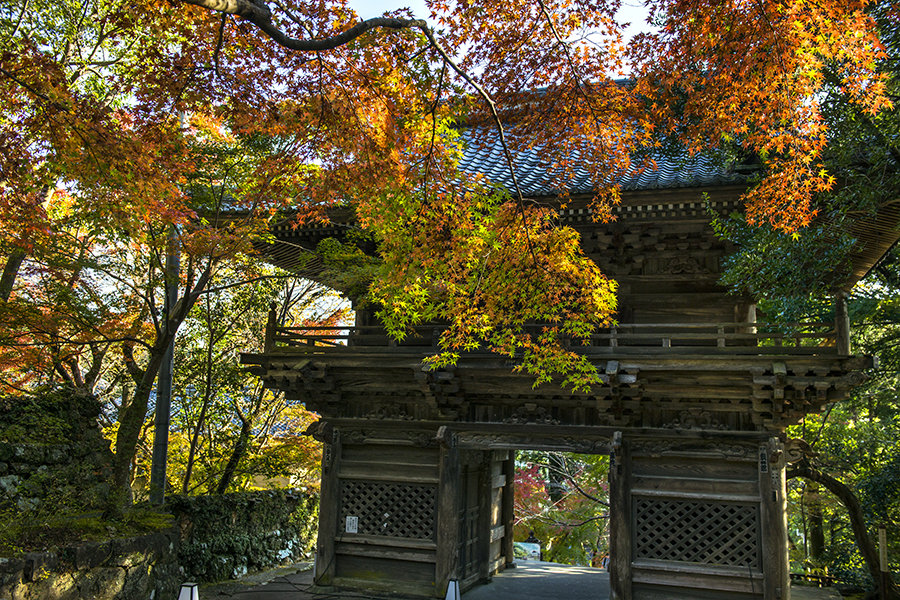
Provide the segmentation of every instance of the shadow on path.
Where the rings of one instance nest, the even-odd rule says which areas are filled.
[[[505,570],[494,577],[490,583],[477,586],[463,595],[464,600],[609,600],[609,574],[604,570],[596,568],[564,565],[553,563],[530,561],[518,561],[515,568]]]
[[[506,570],[493,578],[492,582],[477,586],[463,595],[462,600],[609,600],[609,573],[601,569],[532,561],[519,561],[516,568]],[[340,590],[329,591],[315,590],[312,585],[312,565],[300,563],[248,576],[241,580],[201,586],[200,595],[201,600],[380,600],[399,597],[358,591]],[[840,600],[840,595],[834,590],[794,586],[792,588],[792,600]]]

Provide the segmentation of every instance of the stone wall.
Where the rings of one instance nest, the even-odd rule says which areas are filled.
[[[0,558],[0,600],[170,600],[176,598],[184,577],[177,563],[178,535],[177,530],[172,530],[131,538],[84,544],[54,552],[31,552],[15,558]]]
[[[176,517],[176,527],[165,531],[131,538],[80,544],[53,552],[32,552],[12,558],[0,558],[0,600],[172,600],[184,581],[210,582],[238,578],[247,573],[309,558],[314,542],[318,508],[316,495],[307,492],[278,490],[230,494],[222,496],[172,497],[167,500],[167,507]]]
[[[175,496],[167,499],[167,508],[174,514],[181,533],[179,560],[187,576],[193,581],[216,581],[239,578],[247,573],[306,559],[311,555],[318,518],[318,503],[316,495],[296,490],[273,490],[210,496]]]
[[[308,558],[315,540],[318,504],[316,495],[299,491],[262,491],[218,496],[170,496],[166,507],[176,516],[176,526],[169,530],[129,538],[79,544],[49,552],[30,552],[0,559],[0,600],[171,600],[183,581],[211,582],[239,577],[246,573]],[[96,423],[100,408],[96,399],[71,390],[55,389],[30,397],[0,397],[0,525],[4,517],[27,519],[61,514],[84,513],[100,508],[109,488],[112,454]]]
[[[98,508],[108,492],[112,461],[109,441],[103,438],[96,419],[101,407],[95,398],[69,390],[50,390],[36,397],[0,397],[0,511],[11,510],[22,512],[42,508],[53,511],[69,508],[88,510]]]

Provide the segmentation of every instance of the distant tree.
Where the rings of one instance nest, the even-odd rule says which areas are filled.
[[[555,452],[520,451],[517,456],[515,491],[515,538],[523,542],[532,530],[542,543],[543,560],[574,565],[591,565],[594,555],[608,553],[608,486],[607,482],[608,458],[602,455],[580,455]]]
[[[281,278],[237,287],[215,295],[208,295],[196,305],[177,346],[176,388],[181,391],[174,404],[174,430],[183,442],[170,455],[171,477],[180,477],[181,493],[207,492],[226,493],[239,480],[241,485],[247,485],[249,477],[255,475],[274,477],[294,474],[294,485],[317,487],[318,444],[302,434],[315,417],[300,407],[287,403],[282,394],[264,389],[259,381],[240,366],[239,353],[262,351],[262,336],[270,302],[278,302],[276,311],[282,324],[320,326],[334,325],[347,318],[349,308],[334,293],[313,282]],[[192,482],[196,464],[202,468],[202,474]]]
[[[801,462],[789,469],[789,476],[799,480],[792,487],[799,510],[792,510],[793,529],[804,550],[799,556],[819,566],[827,566],[839,576],[877,589],[880,568],[874,530],[878,523],[888,525],[889,556],[896,556],[900,548],[900,529],[895,516],[900,505],[900,457],[896,442],[900,432],[900,412],[897,401],[900,394],[900,285],[900,262],[896,250],[889,254],[858,287],[851,299],[855,352],[879,356],[879,366],[869,374],[869,381],[854,390],[849,399],[831,406],[822,414],[809,415],[789,433],[808,442],[811,451]],[[900,597],[896,585],[886,593],[889,598]]]

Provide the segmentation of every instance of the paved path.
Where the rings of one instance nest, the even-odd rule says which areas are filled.
[[[256,600],[305,600],[331,598],[339,598],[339,596],[326,596],[313,594],[307,591],[312,585],[312,565],[308,563],[300,563],[247,576],[238,581],[231,581],[208,585],[202,585],[199,592],[200,600]]]
[[[596,568],[561,565],[556,563],[520,561],[515,568],[506,570],[494,577],[490,583],[478,586],[463,594],[463,600],[559,600],[563,597],[567,600],[607,600],[609,596],[609,574],[604,570]]]
[[[801,586],[796,584],[792,584],[791,589],[791,600],[841,600],[842,596],[835,588],[818,588],[807,586]]]
[[[575,600],[607,600],[609,596],[609,576],[606,571],[594,568],[569,566],[535,561],[531,562],[519,562],[516,568],[506,570],[497,576],[489,583],[477,586],[463,595],[462,600]],[[351,591],[328,593],[315,593],[310,590],[312,583],[312,565],[301,563],[249,576],[239,581],[202,586],[200,590],[200,600],[360,600],[372,598],[385,600],[385,596],[372,595]],[[839,600],[840,596],[835,590],[804,587],[793,585],[792,590],[792,600]]]

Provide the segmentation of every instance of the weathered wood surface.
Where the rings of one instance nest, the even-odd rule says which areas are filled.
[[[440,506],[439,483],[442,466],[437,445],[417,445],[408,437],[410,433],[433,439],[433,431],[407,427],[405,431],[381,429],[368,438],[358,427],[360,423],[356,427],[336,424],[342,450],[339,462],[334,462],[329,476],[336,476],[339,498],[330,497],[320,510],[334,525],[331,574],[335,585],[364,585],[373,589],[429,595],[434,595],[439,559],[444,564],[450,564],[440,550],[436,532]],[[356,532],[348,529],[348,516],[356,520]],[[454,478],[451,466],[445,477]]]
[[[492,485],[492,451],[482,451],[478,474],[478,508],[479,512],[478,521],[479,540],[477,548],[477,552],[479,567],[479,577],[482,582],[488,580],[491,576],[491,536],[492,516],[494,501]]]
[[[336,431],[330,443],[326,442],[323,450],[320,495],[319,526],[315,564],[315,584],[325,586],[332,585],[334,581],[336,561],[335,546],[335,538],[337,534],[340,502],[340,487],[339,476],[342,450],[340,432]]]
[[[873,363],[867,357],[810,356],[726,356],[674,355],[597,357],[596,363],[602,382],[586,392],[567,393],[554,383],[534,387],[531,378],[512,373],[508,363],[492,355],[463,355],[454,369],[432,371],[422,366],[422,355],[411,356],[350,354],[339,352],[327,357],[269,356],[244,359],[257,364],[267,385],[284,390],[288,396],[304,400],[308,407],[332,418],[431,420],[506,423],[528,422],[586,426],[689,428],[737,430],[778,430],[844,397],[862,378],[862,371]],[[697,421],[699,413],[711,413]]]
[[[495,450],[489,453],[491,458],[490,469],[490,501],[491,505],[490,512],[490,548],[489,559],[490,563],[488,573],[492,576],[505,566],[506,562],[504,539],[512,535],[512,530],[507,531],[507,526],[504,520],[504,497],[507,487],[507,476],[504,471],[510,454],[508,450]]]
[[[460,530],[459,546],[460,550],[460,587],[464,591],[481,580],[484,567],[483,558],[481,551],[485,534],[482,501],[486,492],[482,486],[482,474],[484,470],[483,451],[467,450],[460,453],[461,463],[461,474],[459,490],[460,498],[460,511],[458,519]]]
[[[615,432],[611,437],[609,502],[610,572],[611,600],[632,600],[632,544],[633,538],[631,510],[631,469],[630,442],[622,436],[621,432]]]
[[[837,334],[835,324],[810,322],[777,327],[755,322],[675,322],[645,323],[622,323],[614,327],[599,330],[586,340],[569,340],[573,348],[586,353],[618,347],[639,347],[642,352],[667,351],[683,346],[689,350],[702,352],[705,346],[723,354],[730,349],[742,353],[757,353],[780,352],[786,354],[835,353]],[[365,352],[373,348],[381,350],[385,348],[421,350],[435,347],[442,326],[417,326],[402,340],[396,340],[387,335],[383,328],[377,326],[336,328],[330,327],[282,327],[269,323],[266,330],[267,353],[283,348],[316,353],[338,352],[342,351]],[[538,334],[543,326],[535,325],[533,330]],[[843,325],[843,320],[839,320],[838,325]]]
[[[459,537],[460,529],[459,518],[460,508],[459,503],[460,497],[459,490],[460,468],[459,451],[451,437],[447,444],[442,444],[440,450],[440,485],[438,491],[438,511],[436,537],[437,545],[435,580],[435,595],[439,597],[445,594],[450,580],[459,580]]]
[[[597,451],[615,451],[610,473],[610,516],[612,597],[632,600],[698,598],[715,591],[722,599],[775,600],[787,572],[779,553],[784,546],[784,522],[766,515],[766,485],[777,485],[769,474],[760,474],[759,449],[767,446],[770,435],[762,432],[627,430],[620,437],[608,428],[521,424],[507,424],[514,435],[540,439],[539,433],[577,439],[578,432],[607,433]],[[511,480],[513,454],[493,443],[497,424],[434,423],[415,423],[336,420],[342,447],[340,469],[345,481],[358,481],[367,468],[389,474],[399,484],[421,485],[418,474],[424,469],[437,474],[434,536],[426,540],[339,533],[335,548],[334,581],[369,586],[366,573],[379,573],[379,590],[404,585],[406,592],[442,597],[449,579],[461,579],[464,587],[488,577],[506,565],[511,539]],[[659,544],[647,536],[644,510],[649,506],[657,514],[650,530],[670,532],[675,538]],[[702,532],[706,555],[696,555],[698,542],[690,540],[693,530]],[[713,530],[705,531],[707,514],[713,515]],[[671,546],[684,552],[667,555],[661,549]],[[460,550],[467,564],[460,564]],[[700,588],[700,596],[690,596]]]
[[[765,587],[765,596],[766,600],[786,597],[789,593],[790,583],[790,572],[788,558],[786,486],[784,467],[784,456],[783,447],[777,438],[771,438],[767,444],[759,446],[759,483],[761,499],[761,537],[764,548],[763,563],[766,574]]]
[[[508,566],[513,564],[515,559],[514,554],[514,535],[515,513],[514,506],[515,484],[515,457],[516,453],[514,451],[509,453],[508,457],[504,462],[503,471],[506,478],[506,482],[503,491],[503,495],[501,511],[501,520],[506,529],[506,534],[503,541],[503,558],[506,560],[504,566]]]
[[[323,459],[322,509],[316,575],[323,582],[382,591],[443,596],[448,579],[461,579],[464,588],[512,561],[514,449],[522,448],[600,453],[614,451],[610,474],[611,577],[614,600],[776,600],[787,595],[783,473],[767,439],[807,414],[844,397],[872,362],[869,358],[849,356],[849,327],[839,298],[836,323],[803,325],[786,334],[757,321],[751,299],[728,296],[717,281],[730,244],[716,237],[708,223],[707,202],[698,200],[696,189],[628,192],[613,210],[617,221],[600,225],[592,220],[587,197],[573,197],[559,221],[577,229],[587,256],[595,257],[619,283],[619,326],[596,332],[586,344],[563,340],[594,363],[602,380],[589,391],[569,392],[553,382],[534,388],[530,377],[511,373],[512,361],[481,350],[461,355],[456,367],[436,370],[423,366],[422,359],[435,351],[436,327],[417,328],[403,341],[390,340],[369,311],[359,312],[357,329],[277,328],[273,316],[266,330],[264,355],[243,355],[241,360],[269,386],[321,413],[340,434],[327,465]],[[299,229],[276,227],[276,235],[294,244],[281,257],[296,256],[295,244],[313,248],[323,237],[340,235],[351,216],[337,214],[334,224]],[[737,210],[742,187],[709,188],[708,206],[721,215]],[[349,534],[340,520],[346,506],[368,512],[361,533]],[[398,498],[392,507],[376,509],[358,499],[369,494]],[[652,512],[656,520],[649,533],[643,520]],[[718,525],[708,531],[707,516]]]
[[[643,559],[633,561],[633,591],[635,600],[714,600],[763,600],[764,575],[759,572],[749,572],[745,569],[703,566],[696,566],[685,568],[667,561],[655,561]]]
[[[632,599],[637,600],[710,598],[775,600],[773,579],[778,580],[781,570],[770,574],[767,565],[786,560],[786,549],[771,545],[763,534],[764,497],[759,470],[759,449],[766,441],[735,437],[730,440],[705,440],[695,443],[662,438],[633,440],[631,447],[631,500],[633,521],[632,574]]]

